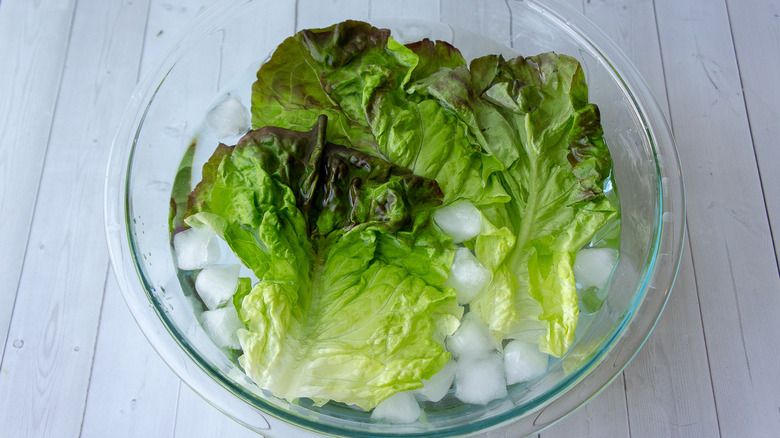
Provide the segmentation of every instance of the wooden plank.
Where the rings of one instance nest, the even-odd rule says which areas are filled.
[[[257,438],[258,434],[250,430],[223,414],[208,403],[187,386],[182,383],[179,393],[178,411],[176,418],[175,438],[215,437],[219,436]]]
[[[780,175],[774,169],[776,163],[780,162],[780,151],[777,147],[777,139],[780,135],[780,127],[777,122],[780,118],[780,84],[777,80],[777,74],[780,70],[780,3],[763,0],[747,0],[738,2],[727,1],[730,20],[742,84],[756,157],[760,171],[763,191],[773,235],[776,257],[780,258]]]
[[[430,20],[434,20],[438,21],[440,17],[440,0],[398,0],[394,1],[378,0],[370,0],[369,16],[371,20],[390,18],[401,19]]]
[[[632,437],[644,436],[653,437],[669,436],[708,437],[718,434],[716,415],[699,309],[690,250],[684,252],[677,283],[664,314],[649,341],[624,373],[630,432]],[[629,2],[614,0],[584,3],[584,13],[610,37],[629,57],[653,91],[667,117],[669,113],[663,67],[652,2],[646,1]]]
[[[369,19],[369,3],[364,0],[349,0],[345,1],[333,0],[298,0],[296,7],[296,30],[324,27],[337,23],[346,19],[352,19],[366,21]]]
[[[697,298],[693,267],[690,255],[690,247],[686,245],[677,282],[664,312],[652,335],[632,363],[625,371],[630,431],[632,437],[711,437],[719,435],[718,420],[713,396]]]
[[[626,404],[626,398],[624,376],[620,375],[613,382],[594,398],[576,411],[544,431],[540,434],[542,438],[563,437],[626,437],[630,436]]]
[[[776,316],[780,310],[780,282],[747,119],[725,3],[717,1],[685,2],[657,0],[656,11],[673,125],[686,178],[689,235],[720,431],[723,436],[775,436],[780,427],[780,367],[775,366],[780,358],[780,337],[766,335],[780,332],[780,320]]]
[[[132,318],[119,292],[113,273],[109,273],[106,285],[106,289],[85,412],[81,432],[81,437],[155,437],[172,436],[177,405],[177,398],[180,381],[153,349]]]
[[[101,314],[99,330],[82,428],[82,435],[98,437],[111,436],[140,436],[171,437],[174,432],[180,380],[162,360],[142,334],[120,295],[114,276],[111,272],[106,284],[105,301]],[[159,59],[181,36],[181,30],[215,0],[189,1],[169,1],[153,0],[149,2],[146,20],[136,24],[144,42],[143,52],[137,62],[141,65],[128,71],[138,71],[139,75],[146,75]],[[120,377],[122,384],[118,386],[110,385]],[[133,83],[140,78],[133,76]]]
[[[441,6],[441,18],[443,22],[492,39],[501,44],[509,46],[511,39],[511,30],[510,26],[511,14],[506,2],[502,1],[458,0],[448,0]]]
[[[147,2],[111,2],[84,0],[76,8],[72,34],[52,129],[23,271],[0,377],[0,422],[5,436],[76,436],[79,432],[86,396],[108,263],[102,228],[102,192],[108,147],[122,111],[134,85],[141,48],[141,30],[146,17]]]
[[[584,1],[582,11],[587,18],[595,24],[623,51],[640,73],[654,94],[665,116],[669,117],[665,78],[652,1],[646,0],[625,1],[621,0]]]
[[[72,23],[75,0],[33,2],[21,0],[6,0],[0,9],[0,54],[4,60],[0,65],[0,164],[0,264],[0,325],[0,365],[2,361],[8,331],[15,302],[42,170]]]
[[[216,0],[196,0],[192,1],[180,0],[150,0],[149,10],[142,58],[139,79],[144,78],[149,72],[152,67],[159,62],[160,58],[180,40],[185,26],[201,13],[216,2]]]

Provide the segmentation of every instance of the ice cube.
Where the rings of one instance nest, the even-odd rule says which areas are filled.
[[[173,240],[174,247],[178,268],[184,270],[191,270],[200,269],[208,265],[215,263],[220,257],[220,250],[216,235],[209,228],[192,228],[176,234]]]
[[[209,310],[213,310],[228,302],[236,291],[238,286],[238,277],[240,269],[240,265],[235,264],[231,265],[212,265],[206,267],[198,273],[195,282],[195,288],[199,296],[203,301]]]
[[[493,400],[505,397],[507,393],[505,375],[502,357],[499,352],[491,352],[481,357],[473,359],[458,359],[455,381],[455,396],[460,400],[466,403],[480,404],[484,405]]]
[[[510,385],[517,383],[530,381],[537,377],[541,376],[547,369],[549,356],[540,351],[538,345],[518,340],[515,340],[508,343],[504,348],[504,366],[506,373],[507,384]]]
[[[421,409],[414,396],[414,391],[403,391],[392,395],[378,404],[374,409],[371,415],[371,420],[382,421],[392,423],[411,423],[417,420],[421,414]]]
[[[238,339],[237,330],[246,327],[239,319],[235,308],[231,307],[224,307],[218,309],[205,311],[201,315],[201,321],[204,329],[217,346],[224,348],[240,349],[241,347]]]
[[[611,248],[584,248],[577,252],[573,266],[573,272],[577,283],[584,289],[595,287],[599,289],[604,288],[608,280],[617,261],[618,255],[618,251]]]
[[[213,107],[206,115],[206,121],[208,125],[212,130],[218,139],[236,136],[243,134],[249,130],[249,114],[247,108],[243,105],[239,99],[231,95],[228,95]]]
[[[444,285],[455,289],[458,302],[461,305],[469,303],[473,298],[487,287],[491,280],[491,272],[480,263],[468,248],[460,248],[456,251],[453,263],[450,270],[449,276]]]
[[[476,313],[470,312],[465,315],[462,320],[460,326],[447,340],[446,345],[448,350],[459,359],[465,357],[476,357],[483,356],[497,347],[496,343],[491,334],[487,325],[483,323]]]
[[[437,225],[441,228],[443,232],[451,237],[454,243],[459,243],[470,239],[478,235],[481,231],[481,212],[471,203],[465,200],[437,209],[434,213],[434,219]]]
[[[455,360],[451,360],[446,363],[442,369],[435,374],[429,379],[422,381],[424,387],[417,390],[417,393],[426,400],[433,402],[439,402],[447,393],[452,385],[457,367]]]

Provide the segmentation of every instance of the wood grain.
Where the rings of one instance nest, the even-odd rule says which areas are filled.
[[[0,68],[0,169],[0,256],[0,356],[1,366],[24,259],[57,97],[71,29],[75,0],[34,2],[23,0],[5,0],[0,8],[0,54],[3,58]],[[18,340],[10,339],[11,345]]]
[[[126,101],[134,84],[141,47],[141,30],[146,19],[147,2],[109,2],[84,0],[77,7],[61,90],[58,97],[36,210],[31,229],[27,254],[9,335],[13,347],[6,350],[0,375],[0,421],[7,436],[76,436],[79,432],[87,391],[108,262],[102,226],[102,188],[108,147]]]
[[[657,0],[656,11],[672,120],[684,171],[686,175],[689,235],[719,426],[722,436],[775,436],[780,427],[780,368],[776,366],[780,355],[780,338],[765,334],[780,332],[780,320],[776,316],[780,308],[780,283],[745,107],[725,3],[704,0],[696,5],[686,2]]]

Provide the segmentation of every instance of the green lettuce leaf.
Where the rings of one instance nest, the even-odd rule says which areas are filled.
[[[603,140],[597,106],[588,103],[585,79],[579,63],[574,58],[548,53],[533,57],[505,60],[499,56],[488,56],[474,60],[468,70],[458,68],[427,83],[424,92],[439,99],[467,125],[474,139],[498,158],[505,169],[497,172],[502,185],[511,198],[511,202],[481,207],[489,230],[476,238],[475,249],[477,259],[494,271],[494,284],[472,302],[472,307],[493,330],[505,337],[523,331],[540,330],[543,334],[539,340],[541,350],[557,356],[563,355],[572,344],[578,315],[577,296],[572,269],[575,252],[589,241],[617,212],[616,207],[604,196],[602,186],[610,178],[611,158]],[[504,243],[509,235],[515,236],[514,247]]]
[[[465,61],[457,50],[448,44],[425,40],[405,47],[391,38],[387,30],[377,29],[363,22],[347,21],[324,29],[305,30],[286,40],[275,52],[270,61],[262,66],[253,87],[252,107],[253,125],[271,125],[298,130],[313,123],[320,112],[335,120],[336,126],[329,128],[329,140],[384,158],[397,165],[410,169],[416,174],[437,181],[444,195],[443,202],[449,203],[461,198],[474,199],[477,203],[506,202],[508,197],[495,176],[490,175],[501,166],[492,155],[484,153],[480,145],[471,141],[465,125],[450,111],[434,99],[427,99],[413,92],[414,84],[440,72],[465,65]]]
[[[170,203],[169,218],[169,232],[172,234],[179,231],[183,228],[183,221],[187,208],[188,198],[191,190],[192,170],[194,155],[197,143],[193,141],[186,150],[180,163],[173,181]]]
[[[340,103],[332,99],[323,87],[320,78],[325,68],[333,68],[335,64],[326,65],[315,60],[309,48],[321,33],[315,30],[306,30],[287,38],[275,51],[271,57],[258,71],[257,80],[252,87],[251,109],[252,125],[255,129],[271,126],[300,131],[305,131],[315,124],[319,116],[325,114],[328,118],[328,141],[347,146],[370,153],[377,154],[373,137],[365,122],[359,117],[349,117]],[[374,28],[366,29],[364,23],[346,21],[328,35],[335,41],[328,46],[339,53],[315,52],[314,56],[344,62],[351,51],[364,49],[367,44],[383,44],[389,37],[389,31]],[[357,26],[365,40],[354,46],[346,46],[340,42],[349,36]]]
[[[242,262],[253,270],[260,281],[250,288],[243,278],[232,303],[248,329],[238,331],[243,353],[238,362],[260,387],[289,400],[301,397],[345,402],[369,409],[396,392],[418,388],[450,359],[440,341],[455,330],[463,309],[456,306],[454,290],[442,287],[453,259],[452,241],[431,224],[432,211],[441,204],[442,194],[437,183],[372,155],[327,142],[326,117],[321,115],[313,129],[303,132],[271,127],[250,131],[233,147],[221,145],[204,167],[203,178],[190,195],[186,223],[191,226],[208,225],[224,238]]]

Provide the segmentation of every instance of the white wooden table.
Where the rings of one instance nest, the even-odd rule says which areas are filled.
[[[138,79],[177,36],[182,28],[213,0],[1,0],[0,7],[0,356],[0,436],[174,437],[250,436],[254,435],[214,409],[179,381],[150,347],[127,310],[110,271],[102,220],[102,191],[108,149],[123,109]],[[780,239],[780,152],[780,0],[568,0],[604,30],[625,50],[651,86],[673,124],[686,181],[688,209],[688,236],[676,288],[652,337],[622,375],[586,406],[543,433],[542,437],[780,437],[780,282],[774,237]],[[415,0],[388,2],[373,0],[368,7],[407,7]],[[450,0],[439,0],[437,8],[451,10]]]

